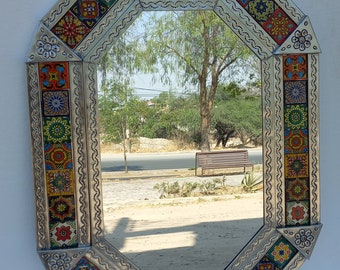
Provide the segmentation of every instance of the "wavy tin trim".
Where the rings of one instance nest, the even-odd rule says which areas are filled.
[[[82,72],[82,62],[70,62],[69,67],[70,71],[71,85],[70,97],[71,97],[70,103],[72,104],[71,116],[72,126],[75,127],[71,130],[73,131],[72,138],[74,138],[73,143],[73,150],[74,170],[77,180],[75,184],[77,197],[77,211],[78,239],[79,245],[90,245],[91,242],[90,237],[90,231],[91,231],[89,219],[90,208],[89,207],[89,198],[87,165],[86,146],[86,139],[85,120],[83,117],[85,113],[85,98],[82,89],[83,89],[82,80],[83,73]]]
[[[319,112],[319,105],[318,84],[319,86],[318,74],[319,58],[318,54],[310,54],[308,60],[310,64],[309,70],[310,70],[309,78],[310,78],[308,87],[309,91],[309,106],[308,104],[309,112],[309,121],[310,147],[310,181],[311,189],[310,193],[311,199],[311,223],[316,224],[320,223],[320,187],[319,154]]]
[[[37,245],[38,249],[48,249],[50,246],[49,242],[48,217],[48,209],[46,197],[45,168],[43,148],[42,127],[42,117],[40,107],[40,94],[38,76],[38,64],[30,64],[27,66],[28,72],[28,79],[29,95],[31,126],[32,156],[33,170],[34,179],[35,195],[36,221],[37,235]]]
[[[126,29],[133,21],[137,17],[134,17],[138,14],[140,5],[138,1],[132,0],[121,0],[116,2],[112,8],[108,12],[98,23],[78,46],[75,50],[77,54],[81,55],[85,62],[95,62],[99,61],[103,54],[98,54],[98,50],[94,49],[98,46],[101,47],[103,52],[109,49],[113,44],[103,44],[107,38],[106,36],[110,31],[110,33],[117,32],[117,34],[121,34],[120,30]],[[117,27],[116,25],[126,25],[126,28],[122,27]],[[90,55],[92,59],[88,59]],[[113,28],[118,28],[118,31]]]
[[[216,4],[217,0],[181,0],[163,1],[145,0],[141,0],[140,2],[143,9],[143,10],[148,11],[156,10],[161,11],[168,11],[176,9],[177,10],[198,10],[196,9],[205,10],[209,10],[214,9],[214,8]]]
[[[120,0],[114,5],[77,48],[72,51],[62,45],[54,59],[47,59],[38,54],[36,44],[33,45],[32,53],[28,62],[69,61],[71,76],[71,120],[74,127],[72,137],[73,152],[75,165],[77,201],[77,218],[80,246],[88,246],[86,256],[102,269],[140,269],[104,239],[103,214],[98,123],[96,64],[122,32],[126,30],[137,16],[144,10],[172,10],[213,9],[256,54],[262,60],[263,106],[264,150],[263,154],[264,194],[264,225],[229,265],[226,269],[252,269],[280,236],[275,227],[285,225],[283,143],[283,111],[282,56],[273,56],[277,45],[271,38],[236,1],[217,0],[203,1],[156,1],[146,0],[142,1]],[[37,230],[37,247],[49,270],[54,261],[53,257],[65,257],[63,262],[67,264],[70,257],[78,258],[84,249],[70,249],[66,251],[41,251],[49,248],[48,213],[46,187],[44,176],[44,164],[42,120],[37,64],[28,63],[27,66],[32,144]],[[320,222],[319,171],[319,129],[318,90],[318,54],[309,54],[309,96],[308,100],[310,141],[311,223],[316,224]],[[42,20],[42,24],[36,36],[36,43],[44,34],[49,38],[54,38],[54,34],[49,31],[77,0],[60,0]],[[304,17],[303,13],[289,0],[277,0],[276,3],[298,24]],[[301,266],[305,258],[299,252],[284,269],[296,269]]]

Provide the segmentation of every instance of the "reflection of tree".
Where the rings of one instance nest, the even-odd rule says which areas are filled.
[[[146,103],[138,99],[134,94],[133,90],[126,85],[112,80],[111,80],[102,88],[102,92],[99,96],[99,106],[101,130],[106,136],[109,142],[110,141],[122,143],[124,155],[125,167],[125,171],[128,172],[126,152],[131,150],[131,139],[139,136],[144,119],[148,109]]]
[[[169,12],[162,16],[156,15],[151,18],[146,25],[145,42],[145,51],[144,55],[150,65],[156,66],[161,64],[163,69],[162,79],[166,84],[169,80],[169,74],[176,73],[179,82],[184,86],[188,83],[197,86],[199,93],[200,123],[200,147],[202,151],[210,151],[209,137],[212,121],[212,112],[214,105],[214,101],[216,92],[220,83],[227,80],[229,74],[237,74],[238,68],[248,59],[250,59],[250,51],[242,42],[214,12],[206,11],[196,11],[192,12]]]
[[[121,91],[116,91],[116,95],[123,95],[119,110],[112,108],[107,111],[106,117],[114,110],[116,115],[120,115],[124,112],[134,113],[137,107],[143,107],[135,102],[134,107],[129,105],[131,98],[123,94],[126,89],[131,87],[134,75],[140,71],[157,74],[160,78],[155,79],[171,86],[175,76],[178,85],[185,87],[189,85],[194,86],[197,92],[190,93],[183,90],[186,96],[179,97],[170,91],[160,94],[158,98],[153,98],[154,108],[144,108],[138,117],[125,116],[114,132],[118,130],[125,130],[118,136],[111,133],[112,137],[119,138],[127,142],[126,131],[129,130],[131,139],[136,134],[151,138],[158,137],[170,139],[177,138],[183,138],[190,143],[193,141],[199,145],[202,151],[210,149],[210,143],[211,127],[215,127],[217,144],[225,147],[228,140],[236,131],[241,136],[247,137],[253,125],[241,130],[239,118],[226,103],[235,101],[246,92],[251,90],[249,85],[241,86],[240,82],[235,82],[242,71],[251,80],[256,79],[255,70],[249,67],[256,62],[249,51],[239,39],[213,12],[198,11],[196,12],[180,12],[152,13],[147,19],[145,27],[142,31],[142,23],[138,21],[116,41],[109,53],[103,58],[100,67],[102,78],[102,92],[104,92],[110,81],[114,83],[116,88],[120,86]],[[130,122],[131,118],[135,118],[134,125],[139,126],[136,130]],[[105,131],[110,131],[106,125]],[[103,93],[105,98],[109,94]],[[215,114],[217,106],[219,111]]]
[[[222,141],[222,147],[225,148],[229,138],[235,136],[235,127],[231,124],[224,123],[220,121],[218,121],[215,125],[215,131],[214,136],[217,142],[215,147],[219,147]]]

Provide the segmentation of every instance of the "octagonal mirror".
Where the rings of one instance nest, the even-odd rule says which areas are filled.
[[[35,189],[38,253],[47,269],[140,269],[105,238],[104,227],[100,148],[99,144],[97,64],[113,44],[143,11],[180,10],[213,10],[256,55],[261,60],[263,139],[263,190],[264,194],[263,211],[263,226],[224,269],[262,269],[266,267],[281,269],[297,269],[311,254],[320,230],[319,167],[318,56],[320,49],[309,19],[289,0],[252,0],[215,1],[163,1],[65,0],[58,2],[42,20],[27,61],[27,71],[32,141],[33,169]]]
[[[142,269],[223,269],[263,224],[262,161],[262,117],[259,61],[228,27],[211,11],[163,12],[143,12],[117,41],[100,63],[98,75],[101,84],[98,95],[101,148],[101,163],[105,238]],[[199,137],[200,116],[199,93],[205,93],[206,89],[198,90],[198,84],[186,83],[189,79],[194,80],[203,62],[203,39],[197,34],[204,27],[202,20],[211,34],[209,47],[219,48],[219,53],[210,52],[210,59],[218,58],[215,66],[220,74],[212,109],[212,132],[209,142],[212,153],[232,160],[247,153],[246,169],[242,163],[225,168],[225,164],[214,170],[195,168],[195,154],[203,148],[195,138]],[[157,74],[138,74],[138,68],[151,69],[149,65],[157,67]],[[144,55],[149,59],[158,59],[154,64],[148,64],[145,68],[140,62]],[[183,61],[196,72],[180,71]],[[181,33],[185,26],[189,30],[184,36],[187,40],[179,41]],[[241,185],[245,169],[249,180],[247,184]],[[181,54],[179,58],[170,60],[174,55],[171,50]],[[210,91],[215,91],[210,85],[216,84],[207,82]],[[165,68],[171,69],[171,73],[166,75]],[[189,56],[194,54],[195,64]],[[163,78],[164,84],[156,78]],[[184,47],[189,51],[179,51]],[[190,37],[190,31],[196,33]],[[176,68],[172,67],[176,61]]]

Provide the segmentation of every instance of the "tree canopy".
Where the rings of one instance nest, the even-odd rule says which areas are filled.
[[[257,137],[258,123],[257,117],[252,123],[241,124],[259,115],[250,111],[260,106],[258,95],[259,83],[256,66],[258,62],[249,50],[215,13],[211,11],[181,11],[179,12],[146,12],[122,37],[117,40],[112,49],[102,60],[100,66],[103,90],[100,96],[100,108],[103,127],[114,139],[121,139],[124,134],[122,127],[123,122],[131,137],[138,136],[169,138],[182,136],[188,140],[192,140],[199,144],[202,151],[210,151],[209,137],[212,129],[216,130],[216,126],[234,128],[244,140]],[[147,106],[145,102],[135,97],[131,88],[134,75],[140,71],[154,73],[161,82],[171,87],[175,80],[177,84],[181,86],[186,95],[180,96],[170,91],[161,94],[153,99],[155,106]],[[247,77],[247,84],[239,82]],[[240,112],[239,108],[246,108],[246,112]],[[189,92],[189,88],[198,90]],[[119,128],[117,124],[118,118],[120,124]],[[251,113],[251,117],[244,116]]]
[[[243,67],[251,57],[251,52],[242,42],[213,11],[181,11],[179,12],[169,12],[165,13],[161,16],[157,13],[151,15],[145,27],[143,54],[149,66],[162,65],[162,73],[161,80],[167,84],[171,77],[170,74],[175,73],[182,86],[189,84],[197,86],[199,93],[201,151],[210,151],[209,137],[212,115],[211,115],[214,104],[215,95],[218,87],[221,82],[226,82],[232,76],[237,76],[238,71]]]

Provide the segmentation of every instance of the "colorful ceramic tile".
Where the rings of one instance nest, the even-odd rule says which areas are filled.
[[[297,254],[298,250],[288,241],[283,237],[281,237],[271,248],[268,252],[267,254],[268,258],[276,264],[279,268],[279,269],[283,269],[296,254]]]
[[[287,202],[286,207],[286,222],[287,226],[296,226],[300,225],[301,226],[305,225],[309,225],[310,220],[309,217],[310,216],[309,211],[309,201],[297,201],[295,202]]]
[[[297,178],[295,179],[286,179],[286,188],[285,186],[286,194],[286,201],[299,201],[308,200],[309,198],[309,182],[308,178]]]
[[[307,54],[308,53],[313,54],[320,53],[321,51],[309,18],[308,16],[305,16],[303,20],[299,22],[298,26],[295,30],[290,36],[282,45],[277,51],[281,51],[282,53],[291,54],[299,54],[303,53]]]
[[[46,116],[63,116],[69,115],[70,112],[69,107],[69,91],[43,91],[42,94],[42,103],[43,115]]]
[[[86,258],[84,257],[82,257],[77,264],[72,270],[99,270],[99,269],[96,265]]]
[[[64,222],[50,223],[50,239],[51,247],[52,249],[65,248],[72,248],[77,247],[78,243],[76,231],[76,225],[75,221],[68,221]]]
[[[283,56],[283,77],[284,81],[289,80],[307,80],[308,78],[308,66],[307,55],[303,54],[301,55],[297,54],[299,55],[289,55]]]
[[[48,196],[55,196],[70,195],[74,194],[74,179],[73,170],[51,170],[53,171],[48,171],[46,172],[46,176],[47,190]]]
[[[46,170],[68,169],[72,169],[72,152],[71,145],[68,141],[64,143],[49,143],[45,144],[44,150],[45,154],[45,158]]]
[[[277,267],[273,261],[266,256],[264,256],[260,261],[253,269],[254,270],[281,270],[281,269]]]
[[[262,26],[267,33],[274,39],[277,44],[282,44],[296,28],[297,26],[288,16],[282,9],[278,8],[271,15],[262,25]]]
[[[82,58],[74,52],[71,49],[58,39],[54,33],[52,33],[48,27],[41,22],[35,38],[36,42],[32,46],[31,53],[27,61],[32,63],[43,62],[47,61],[60,62],[65,61],[65,57],[69,61],[82,61]]]
[[[300,178],[308,177],[308,171],[309,173],[308,166],[308,154],[288,154],[284,156],[285,158],[285,178]]]
[[[307,128],[308,123],[307,112],[307,105],[287,105],[284,110],[284,115],[285,129],[292,130],[308,129]]]
[[[69,89],[69,76],[68,63],[66,62],[56,62],[54,63],[40,63],[39,66],[39,70],[40,86],[42,90],[64,90]]]
[[[72,196],[58,196],[54,197],[50,197],[48,198],[49,204],[49,208],[50,222],[62,222],[71,220],[75,220],[75,206],[74,197]]]
[[[116,0],[100,0],[98,1],[104,4],[108,7],[110,7],[116,3],[118,1]]]
[[[286,104],[306,104],[307,102],[307,87],[308,81],[302,80],[304,81],[285,81],[284,83],[285,103]]]
[[[251,1],[253,0],[237,0],[237,2],[243,6],[245,6]]]
[[[71,12],[67,12],[60,20],[51,30],[54,34],[60,38],[60,40],[61,40],[71,48],[75,48],[85,37],[89,32],[91,30],[73,14]]]
[[[71,9],[74,14],[76,15],[79,20],[85,24],[89,29],[93,28],[96,23],[102,18],[108,9],[108,7],[104,4],[99,1],[91,0],[78,0],[73,6]]]
[[[67,117],[47,117],[44,119],[43,134],[44,132],[45,143],[57,143],[70,142],[71,138],[71,134],[70,119]]]
[[[269,17],[273,14],[276,9],[276,5],[274,1],[272,0],[254,0],[249,2],[247,6],[245,7],[249,14],[261,25],[268,20]]]
[[[284,137],[284,150],[285,154],[292,154],[307,153],[309,148],[308,139],[308,133],[307,129],[303,129],[301,130],[285,130]]]

